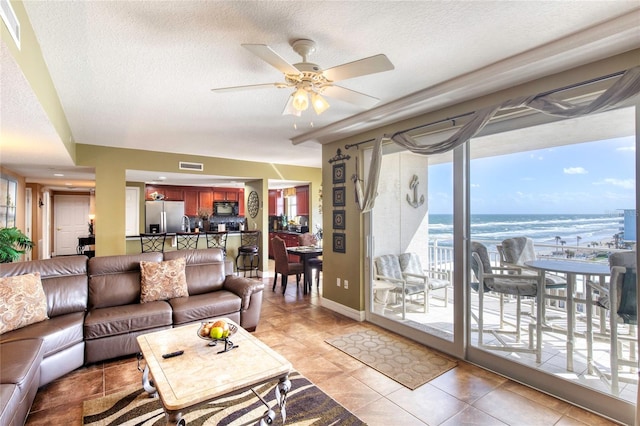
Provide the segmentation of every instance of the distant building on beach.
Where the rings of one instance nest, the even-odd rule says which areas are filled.
[[[621,225],[619,229],[622,240],[626,242],[637,242],[637,234],[636,219],[637,213],[636,209],[621,209],[620,215],[621,219],[620,223]]]

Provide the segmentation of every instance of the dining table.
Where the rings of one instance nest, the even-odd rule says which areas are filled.
[[[322,247],[314,246],[293,246],[291,247],[287,247],[287,253],[295,255],[299,257],[303,265],[304,275],[303,281],[304,285],[303,293],[305,294],[312,289],[312,272],[308,260],[323,255]]]
[[[610,268],[608,263],[589,261],[582,261],[563,259],[539,259],[525,262],[525,266],[538,271],[542,276],[542,282],[546,282],[546,273],[549,272],[565,274],[567,279],[566,300],[566,305],[567,325],[566,329],[567,341],[566,345],[567,355],[566,354],[567,371],[573,371],[573,356],[575,343],[575,301],[576,279],[578,275],[584,276],[585,290],[585,300],[587,320],[586,332],[587,338],[587,346],[591,345],[593,340],[592,317],[592,306],[591,287],[588,283],[591,277],[597,277],[603,284],[606,276],[610,275]],[[592,350],[588,347],[587,352],[587,358],[591,356]],[[592,366],[592,359],[587,359],[587,365]],[[545,318],[542,318],[541,323],[544,329]],[[543,304],[545,293],[543,292]],[[553,328],[552,331],[558,331]]]

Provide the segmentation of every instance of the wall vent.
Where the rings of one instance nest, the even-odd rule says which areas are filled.
[[[204,168],[203,163],[180,162],[179,162],[179,169],[181,170],[200,171],[204,171]]]
[[[0,15],[8,30],[15,42],[19,50],[21,48],[20,37],[20,24],[16,15],[9,1],[10,0],[0,0]]]

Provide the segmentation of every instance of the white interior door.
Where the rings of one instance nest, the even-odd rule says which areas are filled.
[[[125,236],[131,236],[138,235],[140,232],[139,226],[140,204],[140,189],[137,187],[126,187],[126,223]]]
[[[90,206],[89,196],[63,195],[54,195],[54,256],[72,255],[77,253],[78,237],[88,235],[88,218]]]

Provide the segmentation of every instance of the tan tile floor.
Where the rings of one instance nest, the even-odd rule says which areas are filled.
[[[281,293],[279,283],[275,293],[271,291],[273,277],[268,274],[264,277],[265,289],[261,320],[255,335],[289,359],[295,368],[327,393],[370,425],[436,426],[467,425],[610,425],[615,424],[603,418],[462,361],[453,369],[413,391],[410,390],[325,343],[324,339],[336,333],[344,333],[377,327],[352,320],[321,307],[316,288],[310,296],[296,291],[295,280],[291,277],[285,296]],[[40,389],[26,425],[81,425],[82,401],[113,393],[125,387],[140,385],[140,374],[136,368],[136,360],[134,356],[82,368]]]

